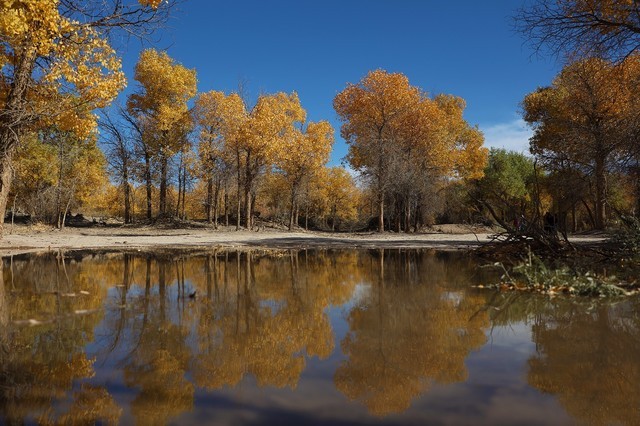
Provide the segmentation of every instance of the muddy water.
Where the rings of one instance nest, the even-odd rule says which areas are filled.
[[[473,259],[460,254],[421,250],[326,251],[316,250],[190,255],[178,252],[158,254],[47,254],[5,259],[0,298],[0,423],[250,424],[640,424],[640,300],[632,299],[617,303],[496,293],[470,287],[493,279],[489,270],[479,267]]]

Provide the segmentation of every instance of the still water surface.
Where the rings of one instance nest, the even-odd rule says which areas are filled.
[[[178,252],[159,254],[34,255],[4,260],[4,278],[0,291],[0,423],[243,424],[555,424],[640,424],[640,301],[636,298],[614,304],[524,295],[503,295],[470,287],[492,279],[492,273],[465,255],[424,250],[327,251],[327,250],[190,255]]]

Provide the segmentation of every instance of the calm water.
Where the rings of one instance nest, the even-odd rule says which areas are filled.
[[[86,423],[101,422],[131,424],[474,424],[640,424],[640,301],[636,298],[615,304],[521,295],[499,295],[470,287],[490,279],[490,271],[478,268],[473,260],[458,254],[410,250],[376,251],[310,251],[190,256],[178,253],[155,255],[43,255],[4,259],[4,284],[0,283],[0,423]]]

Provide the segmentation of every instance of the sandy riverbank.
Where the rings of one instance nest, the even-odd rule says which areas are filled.
[[[468,249],[476,247],[489,241],[492,234],[489,230],[456,225],[442,225],[431,232],[415,234],[393,233],[329,233],[297,231],[291,232],[266,228],[259,231],[236,231],[232,228],[216,230],[207,228],[167,229],[144,226],[137,227],[79,228],[66,228],[61,231],[53,228],[40,226],[15,226],[12,231],[7,227],[4,235],[0,241],[0,255],[5,256],[14,254],[62,249],[66,250],[83,249],[147,249],[162,248],[191,249],[255,247],[266,248],[415,248]],[[589,240],[597,241],[598,237],[590,237]],[[578,237],[583,240],[588,237]]]

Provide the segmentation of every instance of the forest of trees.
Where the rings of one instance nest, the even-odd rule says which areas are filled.
[[[509,229],[521,219],[540,223],[547,211],[564,230],[603,229],[626,215],[640,215],[640,155],[636,142],[640,134],[640,59],[636,53],[639,29],[637,4],[610,0],[597,2],[540,0],[520,13],[517,26],[538,51],[549,49],[566,63],[552,83],[525,96],[521,104],[523,118],[534,130],[529,154],[485,149],[483,132],[463,119],[465,100],[452,95],[428,93],[410,83],[404,74],[375,70],[347,85],[332,101],[341,126],[340,133],[348,145],[347,168],[328,166],[336,131],[328,121],[309,122],[297,93],[263,93],[251,102],[242,89],[232,93],[217,91],[198,93],[196,71],[177,62],[165,52],[149,48],[142,51],[136,66],[132,92],[122,104],[112,103],[126,82],[113,41],[118,31],[144,37],[166,20],[173,7],[172,1],[50,1],[1,3],[0,9],[0,221],[10,212],[62,227],[72,213],[119,218],[125,223],[190,219],[250,230],[267,220],[282,226],[332,230],[374,229],[412,232],[437,222],[497,223]]]

